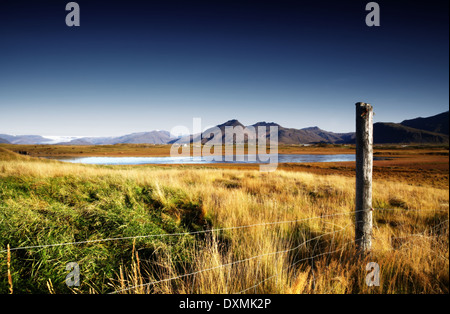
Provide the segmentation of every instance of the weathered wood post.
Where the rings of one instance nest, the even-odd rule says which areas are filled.
[[[356,105],[356,187],[355,240],[357,248],[362,252],[367,252],[371,249],[372,235],[372,181],[373,159],[373,108],[370,104],[359,102]]]

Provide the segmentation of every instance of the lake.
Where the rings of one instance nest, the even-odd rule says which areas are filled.
[[[62,161],[72,163],[104,165],[130,165],[153,164],[200,164],[223,163],[266,163],[269,161],[276,162],[276,155],[263,155],[263,157],[260,161],[255,155],[237,155],[239,156],[234,156],[232,161],[225,160],[225,156],[215,156],[218,160],[212,160],[211,158],[203,157],[85,157],[63,158],[50,158]],[[325,162],[342,162],[355,161],[355,155],[351,154],[317,155],[318,154],[279,154],[277,163],[302,163]],[[375,157],[374,160],[380,159]]]

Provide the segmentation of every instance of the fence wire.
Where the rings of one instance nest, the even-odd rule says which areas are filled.
[[[261,226],[270,226],[284,224],[303,222],[305,221],[353,214],[364,211],[359,209],[359,211],[343,212],[300,219],[295,220],[270,222],[239,226],[235,226],[190,232],[156,234],[109,238],[69,242],[28,246],[16,247],[0,251],[0,253],[5,253],[19,250],[38,249],[61,246],[99,243],[102,242],[140,239],[144,238],[182,236],[201,234],[218,232],[232,230],[246,229]],[[307,240],[292,248],[258,255],[216,266],[169,278],[153,281],[143,284],[132,286],[111,292],[111,294],[121,293],[139,288],[152,286],[161,283],[189,277],[208,271],[225,267],[229,267],[238,264],[267,256],[283,254],[300,249],[308,243],[328,235],[332,235],[334,240],[334,235],[345,230],[353,224],[349,224],[339,229]],[[236,294],[241,294],[256,288],[265,282],[280,275],[282,271],[287,271],[299,263],[342,251],[350,244],[354,244],[357,240],[353,240],[343,244],[341,248],[332,251],[330,246],[330,250],[313,256],[303,258],[283,268],[282,270],[250,287],[235,293]],[[374,211],[401,211],[406,213],[421,212],[444,212],[448,213],[448,210],[436,209],[425,210],[421,209],[385,208],[374,208]],[[397,239],[413,237],[434,238],[433,236],[428,236],[424,233],[412,234],[396,237],[391,237],[391,239]],[[435,232],[441,226],[449,221],[448,219],[431,228]],[[441,258],[445,259],[445,257],[439,256]]]
[[[266,226],[284,224],[302,222],[315,219],[321,219],[331,217],[354,214],[362,211],[353,211],[351,212],[346,212],[305,218],[296,220],[284,221],[262,223],[240,226],[229,227],[214,229],[189,232],[175,233],[155,234],[135,236],[123,237],[106,238],[102,239],[88,240],[69,242],[60,243],[18,247],[10,248],[9,251],[13,251],[29,249],[44,248],[71,245],[89,244],[103,242],[125,240],[130,240],[146,238],[159,237],[182,236],[217,232],[242,229],[255,227],[262,226]],[[9,250],[2,250],[0,253],[5,253]]]
[[[220,265],[213,267],[186,274],[156,281],[151,282],[139,285],[132,286],[124,289],[114,291],[110,294],[115,294],[135,289],[149,286],[164,282],[170,281],[187,277],[195,275],[204,272],[225,267],[231,266],[248,261],[259,258],[272,255],[276,255],[290,252],[294,250],[300,249],[302,247],[306,244],[313,241],[313,240],[317,240],[327,235],[335,234],[336,233],[341,232],[352,225],[350,224],[338,230],[331,232],[326,233],[308,240],[291,249],[277,251],[275,252],[267,253],[243,259],[229,263]]]

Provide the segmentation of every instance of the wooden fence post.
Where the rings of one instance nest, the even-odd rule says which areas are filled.
[[[373,108],[370,104],[359,102],[356,105],[356,187],[355,240],[357,248],[362,252],[367,252],[371,249],[372,241],[372,181],[373,159]]]

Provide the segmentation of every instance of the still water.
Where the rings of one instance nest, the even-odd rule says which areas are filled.
[[[220,156],[214,156],[215,160],[210,157],[126,157],[87,157],[65,158],[56,158],[56,160],[73,163],[104,165],[128,165],[151,164],[199,164],[222,163],[266,163],[270,162],[287,163],[301,163],[324,162],[336,162],[355,161],[355,155],[351,154],[324,155],[310,154],[278,154],[278,161],[275,155],[264,155],[260,156],[254,155]]]

